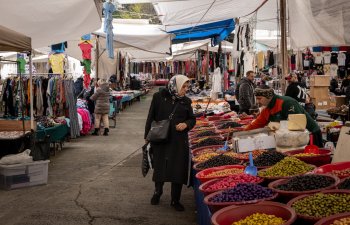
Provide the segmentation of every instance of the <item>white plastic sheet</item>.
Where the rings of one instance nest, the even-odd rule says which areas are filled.
[[[289,10],[289,19],[291,44],[293,48],[297,48],[311,46],[344,45],[350,45],[350,0],[288,0]]]
[[[101,22],[99,12],[99,5],[93,0],[62,0],[58,1],[52,0],[32,0],[28,1],[18,0],[0,0],[0,17],[1,25],[25,35],[32,39],[32,48],[39,48],[69,40],[74,39],[97,29],[101,26]]]

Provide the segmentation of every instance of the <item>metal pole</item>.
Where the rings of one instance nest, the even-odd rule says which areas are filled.
[[[99,35],[97,35],[96,38],[96,60],[95,58],[96,64],[96,81],[97,81],[99,73]]]
[[[32,73],[32,52],[31,50],[29,57],[29,69],[30,81],[29,79],[30,85],[30,118],[31,130],[34,130],[34,121],[33,104],[33,90]]]
[[[286,0],[280,0],[280,20],[281,40],[281,48],[282,68],[282,75],[280,80],[282,93],[283,95],[285,94],[286,84],[284,78],[288,73],[288,64],[287,45],[287,33],[286,14]]]
[[[206,81],[208,84],[209,78],[209,44],[207,44],[207,49],[206,60],[207,64],[206,75]]]

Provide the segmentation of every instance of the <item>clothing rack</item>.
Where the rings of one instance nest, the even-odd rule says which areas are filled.
[[[21,86],[21,92],[20,99],[22,107],[21,112],[22,116],[21,118],[22,122],[23,134],[25,134],[25,128],[24,115],[24,111],[23,96],[23,87],[21,83],[20,82]],[[18,62],[19,61],[11,60],[2,59],[2,57],[0,57],[0,61],[5,62],[9,62],[16,63],[18,67]],[[18,74],[20,78],[21,80],[22,75],[21,73]]]
[[[33,76],[31,77],[40,76],[38,77],[42,76],[42,77],[46,76],[50,77],[51,76],[60,76],[63,74],[47,73],[36,73],[31,75]],[[64,73],[63,76],[64,79],[73,79],[72,74],[74,73]],[[8,74],[8,76],[19,76],[20,74]],[[30,74],[21,74],[22,77],[25,76],[30,76]],[[70,74],[70,78],[69,76]]]

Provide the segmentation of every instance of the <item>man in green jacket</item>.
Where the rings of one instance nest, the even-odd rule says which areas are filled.
[[[256,97],[256,101],[259,106],[266,106],[259,115],[256,120],[255,120],[244,129],[246,130],[250,130],[264,127],[270,122],[279,122],[282,120],[287,120],[289,114],[305,114],[307,121],[307,130],[313,134],[314,138],[314,144],[320,147],[323,147],[322,134],[318,125],[312,118],[296,100],[290,97],[286,96],[281,96],[274,94],[274,90],[267,86],[263,86],[255,89],[254,93]]]

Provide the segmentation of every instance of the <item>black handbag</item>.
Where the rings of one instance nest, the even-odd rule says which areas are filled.
[[[170,126],[170,122],[173,116],[178,105],[178,103],[177,103],[174,109],[171,114],[170,114],[168,119],[163,120],[159,121],[152,121],[150,130],[149,131],[146,139],[150,142],[163,142],[167,140],[168,138]]]

